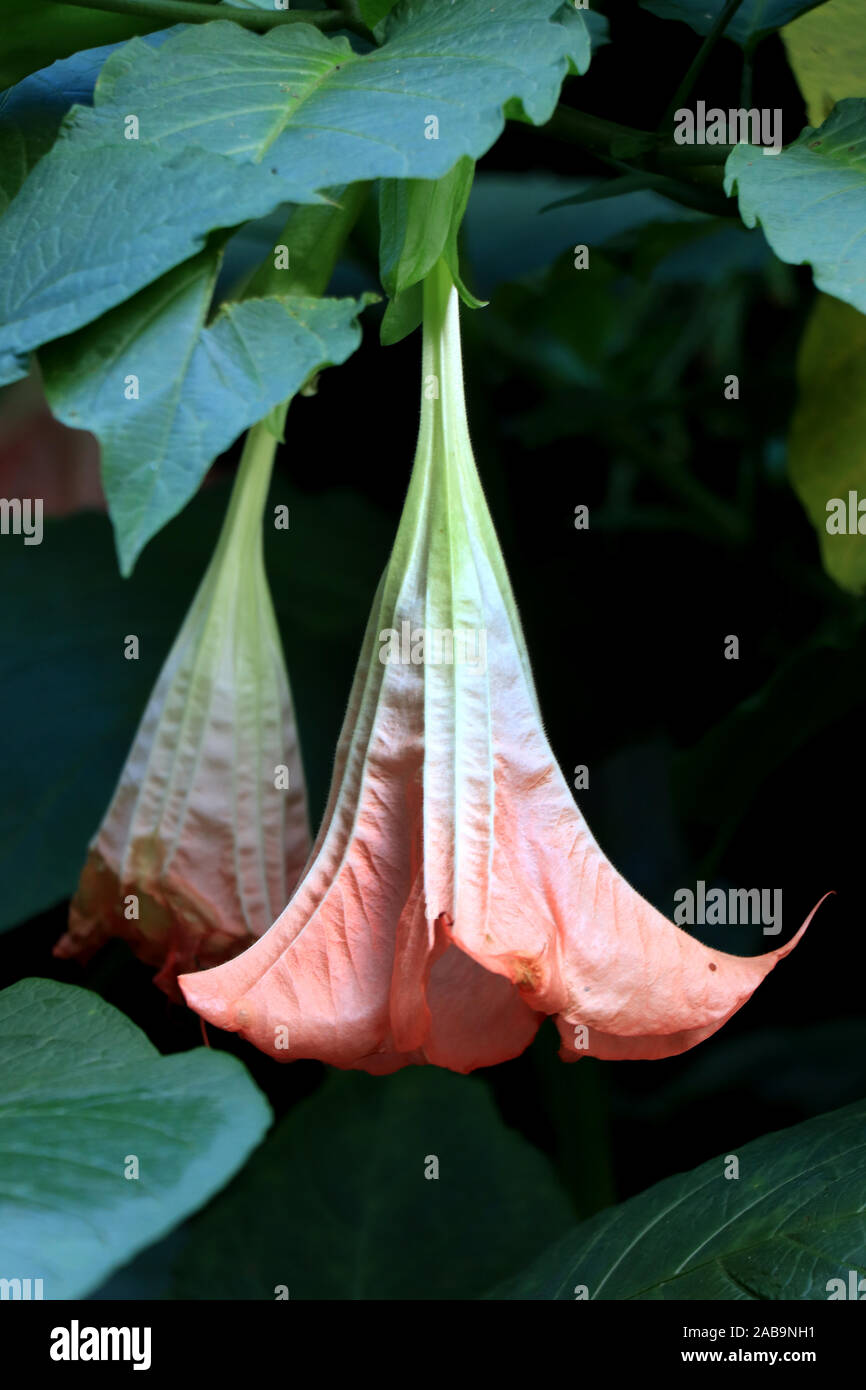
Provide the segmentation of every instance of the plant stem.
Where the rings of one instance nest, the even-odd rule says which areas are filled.
[[[701,165],[724,164],[733,146],[728,145],[692,147],[677,144],[658,132],[649,132],[626,126],[586,113],[560,103],[548,123],[539,129],[546,135],[579,145],[590,153],[602,158],[612,157],[637,163],[644,158],[651,158],[654,164],[685,166],[691,164]]]
[[[726,202],[722,197],[722,168],[732,146],[692,147],[678,145],[666,136],[629,127],[580,111],[560,103],[549,122],[541,129],[545,135],[579,146],[595,158],[625,174],[648,169],[658,174],[671,176],[680,184],[683,195],[679,200],[695,206],[693,198],[686,200],[689,185],[699,186],[701,195],[700,208],[718,214],[725,212]],[[714,193],[717,197],[710,207],[710,201]],[[667,194],[674,194],[671,186]]]
[[[741,6],[744,0],[728,0],[713,25],[680,83],[662,119],[661,129],[666,129],[673,124],[675,112],[683,106],[690,94],[717,41]]]
[[[740,107],[747,109],[751,108],[752,104],[753,82],[754,44],[750,43],[746,48],[744,52],[740,94]]]
[[[619,124],[578,110],[560,103],[555,109],[550,121],[540,129],[546,134],[578,144],[591,153],[608,156],[612,154],[615,147],[639,146],[644,149],[650,149],[658,142],[655,134]]]
[[[327,190],[330,202],[326,204],[299,205],[293,208],[275,243],[287,246],[290,257],[290,269],[276,270],[274,262],[274,249],[270,249],[262,261],[235,291],[232,298],[266,297],[273,295],[290,295],[316,297],[324,295],[343,247],[358,217],[369,190],[369,183],[360,182]]]
[[[724,195],[711,188],[703,188],[694,183],[684,183],[665,174],[643,169],[631,170],[626,166],[627,171],[619,176],[593,186],[581,193],[559,199],[539,209],[542,213],[566,206],[604,200],[638,191],[649,191],[658,193],[688,207],[716,216],[728,216],[731,212],[731,205]]]
[[[316,10],[270,11],[234,8],[195,0],[60,0],[61,4],[72,5],[88,9],[181,23],[199,23],[228,20],[261,33],[279,25],[306,23],[323,30],[344,28],[369,38],[368,30],[344,10],[320,11]]]

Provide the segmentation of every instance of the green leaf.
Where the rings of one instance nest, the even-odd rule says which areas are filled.
[[[792,264],[811,263],[816,287],[866,312],[866,99],[840,101],[826,122],[817,130],[807,126],[795,143],[776,156],[768,156],[757,147],[744,144],[733,149],[725,165],[725,187],[727,194],[738,193],[741,218],[749,228],[759,223],[778,258]]]
[[[151,689],[211,555],[227,502],[227,488],[217,484],[204,488],[184,512],[153,540],[129,580],[119,577],[109,521],[100,513],[45,520],[42,545],[26,547],[11,536],[0,548],[0,686],[4,693],[4,725],[0,769],[5,795],[0,805],[0,930],[59,903],[75,888],[89,841],[101,821]],[[306,772],[313,813],[324,801],[347,693],[374,590],[392,542],[391,522],[352,493],[331,492],[312,498],[290,487],[279,471],[279,455],[271,502],[289,506],[292,527],[286,532],[264,527],[268,574],[290,672],[297,716],[303,735]],[[326,374],[318,401],[295,400],[289,415],[289,439],[294,412],[338,409]],[[123,660],[124,637],[131,632],[140,636],[140,660]],[[335,566],[332,555],[351,557]]]
[[[781,35],[791,64],[807,106],[809,119],[816,127],[825,120],[836,102],[846,98],[866,95],[866,29],[862,0],[827,0],[818,12],[805,15],[786,26]]]
[[[213,460],[247,428],[300,389],[312,372],[345,361],[361,341],[357,316],[365,301],[274,296],[224,304],[211,325],[204,327],[219,263],[219,252],[208,250],[177,268],[101,320],[46,348],[41,355],[47,397],[55,416],[68,425],[93,431],[101,442],[103,484],[115,528],[121,571],[127,575],[144,545],[193,495]],[[137,377],[138,400],[125,396],[131,376]]]
[[[789,444],[789,471],[791,482],[817,533],[824,567],[839,586],[856,595],[866,591],[866,535],[858,531],[859,516],[854,503],[854,534],[836,533],[831,502],[841,502],[848,523],[849,490],[866,500],[866,316],[838,300],[822,296],[815,304],[801,344],[798,362],[799,400],[791,425]],[[866,532],[866,517],[861,518]]]
[[[822,4],[824,0],[745,0],[725,28],[724,34],[744,47],[748,46],[791,21],[799,15]],[[719,18],[729,0],[640,0],[641,7],[662,18],[684,21],[700,35],[706,36]]]
[[[79,1299],[138,1251],[162,1236],[219,1190],[242,1165],[272,1121],[269,1106],[238,1060],[206,1048],[164,1058],[127,1018],[90,991],[41,979],[28,979],[0,993],[0,1125],[4,1139],[0,1155],[0,1267],[6,1277],[42,1279],[45,1299]],[[131,1155],[138,1159],[138,1178],[125,1176]]]
[[[176,1268],[175,1297],[273,1299],[276,1285],[288,1285],[290,1299],[411,1299],[472,1298],[539,1249],[569,1220],[572,1211],[545,1158],[502,1123],[485,1083],[430,1068],[412,1068],[384,1078],[352,1073],[331,1076],[322,1090],[290,1112],[237,1181],[195,1224]],[[439,1177],[425,1176],[436,1159]]]
[[[266,215],[282,202],[317,202],[323,188],[372,178],[442,178],[462,155],[478,158],[503,130],[503,106],[514,97],[537,124],[550,118],[571,60],[585,71],[591,55],[587,26],[555,22],[561,7],[552,0],[501,0],[491,24],[489,0],[468,0],[445,8],[436,0],[417,0],[390,17],[388,43],[362,56],[344,39],[330,39],[307,25],[280,26],[262,37],[225,22],[187,27],[156,49],[137,39],[109,58],[96,85],[93,108],[73,108],[53,149],[40,160],[0,222],[0,253],[5,271],[0,292],[0,384],[25,373],[29,350],[86,324],[201,250],[210,231]],[[124,138],[129,114],[139,117],[139,139]]]
[[[829,1280],[866,1272],[866,1102],[861,1102],[730,1150],[739,1159],[739,1178],[725,1178],[728,1156],[723,1154],[687,1174],[679,1174],[579,1225],[498,1294],[515,1299],[574,1300],[578,1286],[586,1286],[590,1300],[825,1300]]]

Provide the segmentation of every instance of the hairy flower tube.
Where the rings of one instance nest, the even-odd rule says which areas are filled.
[[[262,422],[249,432],[222,530],[214,554],[151,695],[103,823],[91,845],[70,912],[68,930],[53,949],[56,956],[86,959],[111,936],[124,938],[143,962],[160,967],[155,983],[177,999],[176,974],[225,961],[265,932],[287,901],[309,854],[310,840],[303,775],[290,691],[264,566],[262,524],[276,441]]]
[[[315,1057],[339,1067],[386,1073],[407,1064],[431,1063],[462,1072],[515,1057],[529,1044],[545,1015],[556,1017],[563,1057],[659,1058],[682,1052],[719,1029],[798,939],[755,959],[712,951],[667,920],[629,885],[601,852],[576,806],[545,736],[517,611],[471,451],[464,405],[457,296],[442,261],[424,282],[422,418],[413,472],[393,551],[373,605],[338,750],[329,801],[311,858],[292,899],[266,935],[233,961],[178,981],[190,1005],[214,1025],[240,1033],[279,1061]]]

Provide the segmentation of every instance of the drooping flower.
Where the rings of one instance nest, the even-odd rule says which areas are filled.
[[[310,845],[305,789],[290,691],[264,565],[262,523],[276,441],[262,422],[249,432],[220,537],[208,568],[152,692],[106,815],[91,845],[70,912],[68,930],[53,949],[56,956],[86,959],[112,936],[125,938],[142,961],[161,968],[154,982],[177,999],[176,974],[225,961],[264,933],[287,901],[305,863]]]
[[[218,1027],[238,1032],[280,1061],[313,1056],[340,1067],[384,1073],[411,1063],[432,1063],[463,1072],[519,1055],[548,1014],[558,1022],[562,1057],[660,1058],[681,1052],[714,1033],[800,938],[757,958],[740,958],[709,949],[668,921],[629,885],[601,852],[576,805],[545,737],[518,614],[473,459],[464,407],[457,298],[442,262],[424,282],[423,406],[415,463],[396,541],[374,603],[338,749],[329,802],[308,866],[290,902],[266,935],[230,963],[179,980],[189,1005]]]

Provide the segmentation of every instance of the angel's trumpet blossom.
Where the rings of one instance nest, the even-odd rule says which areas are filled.
[[[463,1072],[514,1057],[527,1046],[546,1014],[556,1016],[564,1057],[659,1058],[682,1052],[720,1028],[799,938],[758,958],[740,958],[709,949],[668,921],[628,884],[600,851],[574,802],[545,737],[518,615],[471,451],[463,395],[457,296],[441,262],[425,281],[421,426],[412,478],[395,545],[374,603],[338,749],[329,803],[309,864],[290,902],[265,936],[232,962],[179,980],[189,1004],[211,1023],[240,1033],[279,1061],[315,1057],[340,1067],[383,1073],[411,1063],[431,1063]]]
[[[105,818],[91,845],[70,912],[68,931],[55,946],[55,955],[86,959],[110,937],[124,937],[141,960],[160,969],[154,982],[176,998],[176,974],[225,961],[263,934],[285,905],[306,861],[310,845],[305,789],[290,691],[264,566],[262,524],[276,442],[263,423],[249,431],[223,527],[211,561],[151,695]]]

